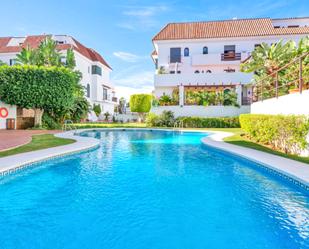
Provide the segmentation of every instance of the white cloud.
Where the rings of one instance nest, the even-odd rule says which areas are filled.
[[[117,25],[125,29],[134,30],[143,30],[155,27],[159,24],[159,20],[158,15],[169,10],[169,7],[166,5],[155,5],[151,6],[126,6],[124,7],[125,9],[122,13],[126,20]]]
[[[130,7],[129,10],[124,11],[123,14],[128,16],[141,17],[148,17],[156,15],[158,13],[168,10],[168,7],[165,5],[159,5],[157,6],[153,6],[135,7]]]
[[[144,58],[145,58],[145,57],[133,54],[128,52],[118,51],[119,52],[114,52],[113,55],[122,60],[128,62],[136,62]]]
[[[128,102],[129,100],[131,95],[141,93],[151,94],[153,90],[153,88],[152,86],[137,88],[139,89],[127,87],[121,86],[116,86],[115,88],[116,92],[116,96],[119,98],[124,97]]]
[[[151,93],[154,88],[153,83],[154,71],[139,71],[143,68],[139,65],[134,65],[126,69],[119,72],[115,75],[112,77],[112,81],[115,87],[117,97],[125,97],[128,101],[130,96],[130,95],[138,93]]]

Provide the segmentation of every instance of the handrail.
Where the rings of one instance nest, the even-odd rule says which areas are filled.
[[[65,120],[63,125],[62,127],[62,131],[74,130],[76,131],[77,129],[74,125],[73,121],[71,120]]]
[[[279,89],[284,89],[284,87],[290,87],[293,83],[301,94],[303,89],[307,84],[309,87],[309,79],[305,78],[303,74],[303,62],[305,58],[309,55],[309,52],[308,52],[294,59],[290,62],[271,73],[259,80],[255,82],[253,86],[255,89],[255,96],[254,101],[262,101],[268,98],[277,97],[279,96]],[[279,86],[279,76],[281,71],[286,69],[292,65],[296,65],[296,69],[289,73],[284,75],[285,78],[292,76],[294,74],[298,74],[295,78],[290,80],[284,85]],[[265,98],[265,94],[272,95]],[[269,84],[265,85],[266,81]],[[287,89],[282,91],[287,92]]]

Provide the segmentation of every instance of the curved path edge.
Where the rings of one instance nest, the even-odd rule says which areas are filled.
[[[232,133],[219,131],[213,131],[209,130],[205,131],[189,130],[190,129],[182,130],[181,129],[176,131],[189,132],[198,132],[209,133],[209,136],[203,138],[202,140],[203,144],[220,150],[225,151],[257,163],[262,166],[280,175],[309,190],[309,165],[289,159],[263,152],[227,143],[223,141],[224,138],[233,135]],[[15,155],[2,158],[0,158],[0,176],[14,172],[22,168],[38,162],[54,158],[89,150],[99,146],[100,142],[99,140],[91,137],[82,137],[72,131],[55,134],[55,136],[63,138],[67,138],[76,140],[76,142],[68,145],[61,146],[30,152]],[[91,128],[89,129],[81,129],[76,132],[80,133],[89,130],[151,130],[172,131],[171,129],[141,128]]]
[[[58,157],[72,154],[88,150],[95,148],[99,146],[99,140],[94,138],[86,137],[75,135],[73,131],[66,132],[55,134],[56,137],[63,138],[73,139],[76,141],[71,144],[54,147],[35,151],[23,153],[6,157],[0,158],[0,176],[2,176],[16,171],[27,166],[30,166],[31,164]]]
[[[219,131],[209,131],[211,134],[207,137],[203,138],[202,141],[205,145],[231,153],[254,162],[284,177],[298,185],[302,185],[304,187],[309,191],[309,165],[304,163],[264,152],[228,143],[224,142],[223,139],[232,135],[232,133]]]

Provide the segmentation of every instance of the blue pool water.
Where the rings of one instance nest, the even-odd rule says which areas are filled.
[[[200,140],[206,134],[148,131],[106,131],[102,132],[87,132],[82,135],[95,137],[101,139],[101,148],[92,151],[45,162],[12,175],[3,177],[0,181],[0,249],[63,248],[154,249],[222,249],[258,249],[273,248],[288,249],[309,248],[309,198],[308,193],[289,182],[271,174],[249,161],[203,146]]]

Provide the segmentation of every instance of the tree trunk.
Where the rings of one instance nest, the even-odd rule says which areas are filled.
[[[35,108],[34,111],[34,126],[37,127],[37,126],[41,127],[42,125],[42,116],[44,112],[44,110],[43,109]]]
[[[138,121],[139,123],[143,123],[145,118],[145,114],[143,113],[138,113]]]

